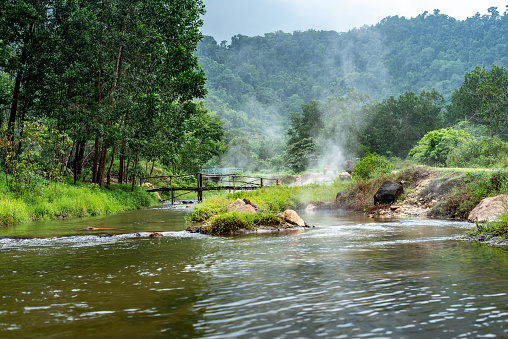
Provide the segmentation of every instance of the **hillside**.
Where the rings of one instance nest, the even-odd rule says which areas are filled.
[[[391,16],[374,25],[341,33],[332,31],[297,31],[292,33],[276,32],[254,37],[239,35],[234,36],[229,46],[225,41],[218,43],[211,37],[206,37],[199,45],[196,54],[208,78],[207,86],[209,94],[206,100],[208,107],[225,119],[227,129],[238,128],[258,134],[269,134],[273,129],[259,128],[260,124],[278,125],[287,121],[290,112],[299,112],[301,103],[342,96],[352,87],[368,95],[371,100],[379,100],[411,91],[418,94],[422,89],[430,90],[435,87],[448,102],[454,90],[462,84],[465,72],[472,70],[475,66],[489,66],[495,63],[501,66],[508,66],[508,16],[491,7],[488,15],[475,15],[465,20],[457,20],[436,10],[431,14],[426,12],[414,18]]]

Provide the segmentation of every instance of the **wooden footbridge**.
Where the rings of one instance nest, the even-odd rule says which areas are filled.
[[[248,176],[237,174],[216,174],[196,173],[196,174],[161,176],[148,177],[142,178],[141,183],[149,183],[152,185],[146,190],[149,192],[171,192],[171,203],[174,204],[175,199],[191,192],[197,192],[197,201],[202,201],[204,191],[228,190],[229,192],[233,192],[237,190],[250,190],[273,185],[279,185],[279,179]]]

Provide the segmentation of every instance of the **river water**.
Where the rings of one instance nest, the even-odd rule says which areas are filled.
[[[457,240],[471,226],[465,223],[439,220],[376,220],[339,211],[330,212],[322,211],[302,215],[307,222],[315,227],[294,234],[215,237],[186,233],[184,220],[189,208],[164,206],[156,209],[123,213],[115,216],[36,223],[0,229],[0,338],[342,338],[479,338],[508,337],[508,252],[503,249],[486,247]],[[99,235],[130,233],[141,231],[174,231],[169,238],[135,238]],[[105,228],[87,232],[86,227]]]

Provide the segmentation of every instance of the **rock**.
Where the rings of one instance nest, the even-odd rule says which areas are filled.
[[[378,190],[374,196],[374,204],[389,204],[394,203],[403,192],[403,187],[399,184],[392,181],[385,181]]]
[[[302,218],[293,210],[286,210],[283,212],[279,213],[279,216],[289,223],[302,227],[306,227],[306,225]]]
[[[261,209],[256,205],[249,200],[251,199],[245,198],[242,200],[244,201],[246,205],[250,205],[257,211],[261,211]]]
[[[339,179],[342,181],[350,181],[352,178],[350,174],[351,173],[346,172],[342,172],[338,174]]]
[[[189,226],[186,230],[187,232],[194,233],[201,233],[201,227],[199,226]]]
[[[149,237],[157,238],[164,237],[164,235],[158,232],[154,232],[150,234]]]
[[[507,211],[508,203],[508,195],[499,195],[495,197],[491,197],[483,199],[471,212],[468,217],[468,222],[474,223],[477,222],[481,223],[494,221],[502,214]]]
[[[227,211],[230,212],[238,212],[255,213],[256,209],[251,205],[250,204],[246,204],[242,199],[238,199],[234,201],[234,202],[227,206]]]
[[[308,204],[305,209],[306,210],[308,211],[313,210],[317,208],[316,206],[312,204]]]
[[[355,161],[350,160],[346,160],[345,165],[345,171],[350,174],[351,174],[355,165]]]

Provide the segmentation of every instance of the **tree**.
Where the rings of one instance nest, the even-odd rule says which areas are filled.
[[[447,119],[449,123],[456,123],[462,120],[485,125],[488,126],[490,138],[496,135],[506,138],[506,133],[508,106],[508,71],[506,68],[493,64],[490,69],[483,67],[476,67],[472,71],[465,74],[462,86],[455,91],[453,95]]]
[[[410,150],[409,155],[413,157],[413,159],[420,163],[429,165],[440,166],[445,166],[449,154],[459,145],[474,139],[470,134],[462,130],[458,130],[451,128],[429,131],[418,143],[419,144]]]

